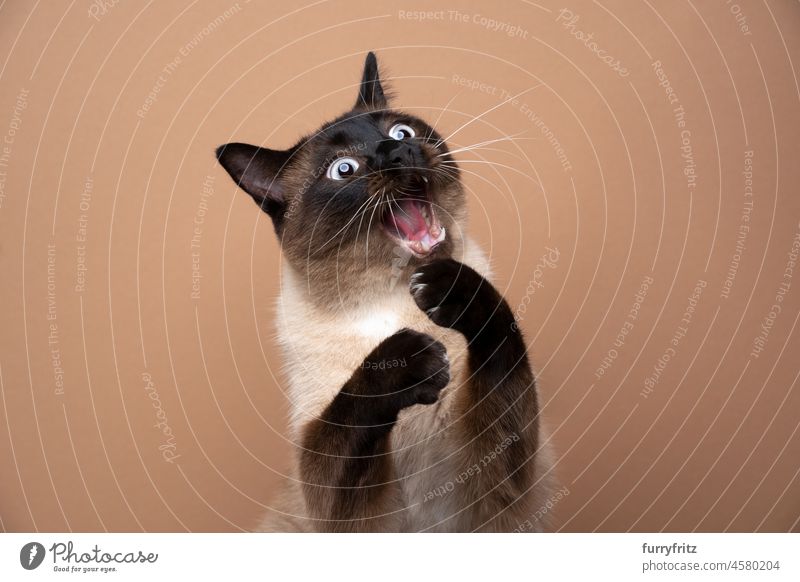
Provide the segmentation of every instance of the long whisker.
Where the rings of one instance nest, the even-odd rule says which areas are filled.
[[[512,171],[521,175],[530,180],[539,186],[542,187],[540,183],[528,174],[523,172],[518,169],[508,165],[497,162],[485,160],[461,160],[457,163],[462,164],[468,163],[483,164],[490,166],[496,166],[504,168]],[[442,164],[455,164],[455,161],[443,161]]]
[[[316,252],[323,249],[333,240],[340,234],[344,232],[358,217],[358,213],[367,206],[370,201],[368,197],[363,204],[355,211],[353,215],[343,227],[333,235],[322,245],[318,248]]]
[[[437,155],[437,157],[442,157],[449,154],[464,152],[495,143],[507,141],[512,141],[527,132],[522,130],[522,132],[509,136],[488,140],[471,145],[462,147],[443,153]]]
[[[541,86],[541,82],[528,88],[517,94],[512,96],[487,110],[477,116],[472,118],[460,126],[446,137],[440,140],[434,147],[437,147],[451,138],[463,129],[496,109],[532,90]]]
[[[461,92],[454,94],[445,106],[440,112],[439,115],[434,123],[431,127],[431,131],[433,131],[433,128],[437,127],[443,115],[448,109],[449,107],[454,101],[461,93]],[[426,135],[426,140],[431,138],[431,134]]]
[[[485,147],[472,148],[466,152],[460,152],[463,153],[471,153],[480,156],[481,154],[496,153],[502,154],[513,157],[515,159],[523,163],[529,163],[529,159],[524,158],[521,156],[504,149],[484,146]]]
[[[359,219],[359,223],[357,231],[355,238],[356,243],[357,243],[363,221],[368,209],[365,209],[361,214],[361,218]],[[376,202],[376,206],[380,206],[380,201],[385,191],[385,187],[384,186],[378,194],[378,201]],[[353,250],[353,257],[356,254],[357,244],[355,244]]]
[[[375,212],[380,205],[380,202],[383,198],[384,194],[381,194],[381,198],[377,204],[375,204],[371,215],[368,224],[366,236],[366,250],[365,263],[365,267],[368,266],[369,241],[372,221],[374,217]]]
[[[391,203],[394,203],[397,207],[399,211],[406,215],[406,217],[411,218],[408,214],[399,204],[396,198],[392,197],[390,201],[390,212],[391,210]],[[409,199],[413,199],[409,197],[406,198],[402,198],[399,200]]]
[[[389,202],[389,211],[392,217],[393,223],[396,228],[397,222],[397,220],[393,212],[392,207],[393,197],[390,197]],[[398,208],[400,208],[399,206],[398,204]]]

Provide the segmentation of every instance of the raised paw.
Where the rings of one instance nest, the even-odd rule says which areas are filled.
[[[487,323],[487,318],[491,315],[501,299],[489,282],[471,268],[452,259],[445,259],[426,264],[415,271],[410,280],[410,292],[416,303],[428,316],[437,325],[459,331],[469,338],[478,333]]]
[[[398,410],[416,404],[433,404],[438,398],[438,393],[450,382],[449,363],[445,347],[428,335],[409,329],[402,329],[383,341],[362,363],[362,367],[368,378],[368,383],[394,401]]]

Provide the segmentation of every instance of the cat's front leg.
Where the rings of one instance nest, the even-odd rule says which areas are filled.
[[[525,505],[535,481],[535,457],[539,441],[538,412],[534,375],[529,364],[525,342],[506,301],[487,279],[469,267],[451,259],[435,261],[421,267],[411,277],[410,290],[415,302],[435,324],[461,332],[468,342],[469,381],[458,393],[459,413],[454,428],[467,445],[459,449],[459,458],[453,470],[470,475],[462,487],[461,511],[457,527],[482,530],[513,530],[520,517],[530,510]]]
[[[386,339],[370,353],[319,418],[305,426],[300,468],[306,505],[318,531],[398,531],[403,527],[403,508],[390,451],[390,434],[401,410],[416,404],[432,404],[449,381],[449,366],[444,346],[429,336],[404,328]]]

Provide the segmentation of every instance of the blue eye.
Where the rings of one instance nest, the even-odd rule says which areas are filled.
[[[409,126],[405,124],[394,124],[389,131],[389,136],[396,140],[403,140],[412,138],[416,135],[414,130]]]
[[[355,174],[359,167],[358,163],[355,159],[347,157],[337,158],[328,168],[327,173],[328,178],[335,180],[343,180]]]

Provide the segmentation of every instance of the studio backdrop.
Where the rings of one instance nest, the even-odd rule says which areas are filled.
[[[299,445],[287,430],[288,400],[274,321],[282,258],[271,222],[227,176],[213,154],[218,145],[236,141],[284,149],[353,105],[366,53],[375,50],[394,105],[426,120],[446,136],[464,175],[471,232],[490,257],[494,280],[523,330],[537,377],[542,419],[555,454],[553,495],[542,508],[557,531],[798,531],[800,514],[800,404],[798,351],[800,218],[800,92],[796,70],[800,57],[800,11],[796,2],[721,1],[413,2],[319,0],[312,2],[142,2],[83,0],[76,2],[4,2],[0,11],[0,528],[6,531],[235,531],[252,529],[271,506]]]

